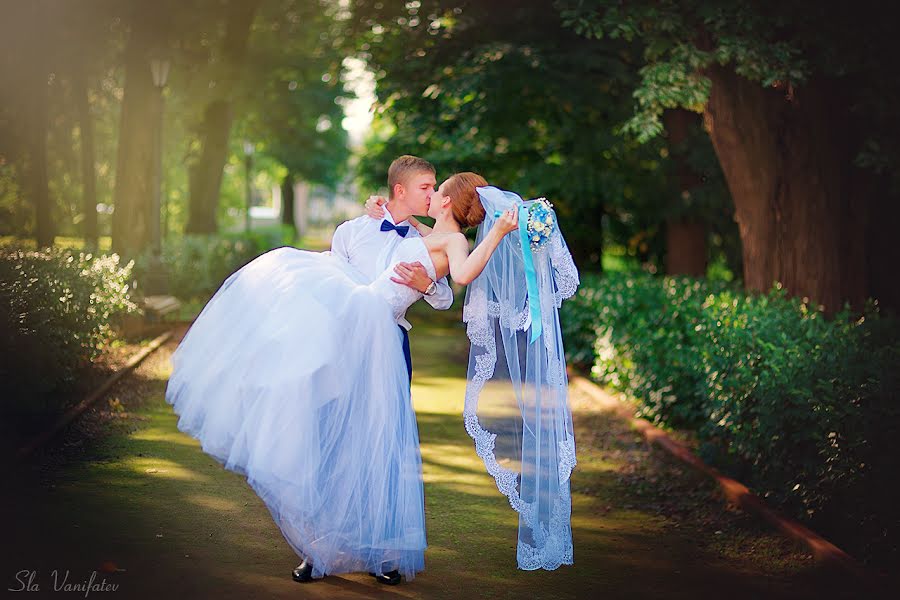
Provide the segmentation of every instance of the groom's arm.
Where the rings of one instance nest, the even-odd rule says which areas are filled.
[[[424,294],[431,284],[435,283],[435,292],[429,295],[425,293],[424,297],[432,307],[438,310],[447,310],[453,303],[453,293],[445,277],[433,282],[424,266],[419,261],[411,263],[401,262],[394,266],[395,274],[390,278],[394,282],[408,286]]]
[[[434,294],[424,296],[427,302],[434,308],[438,310],[445,310],[449,309],[453,302],[453,292],[448,283],[446,277],[436,281],[436,290]]]
[[[332,237],[331,248],[332,253],[337,255],[344,259],[345,261],[350,262],[350,255],[349,251],[351,234],[349,221],[346,221],[337,227]]]

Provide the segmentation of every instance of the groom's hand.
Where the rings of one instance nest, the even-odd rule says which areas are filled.
[[[400,262],[394,268],[396,276],[390,278],[394,282],[405,285],[424,294],[432,282],[432,281],[425,268],[420,262],[407,263],[405,262]]]

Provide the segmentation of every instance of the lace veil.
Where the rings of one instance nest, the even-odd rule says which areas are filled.
[[[548,244],[531,252],[534,267],[531,294],[526,283],[526,263],[519,230],[506,236],[492,256],[482,274],[467,287],[463,316],[471,344],[464,412],[465,425],[488,472],[519,515],[517,554],[518,567],[525,570],[554,569],[573,562],[569,476],[576,463],[572,420],[567,398],[567,377],[558,313],[562,300],[573,295],[579,282],[578,273],[560,231],[554,227]],[[478,229],[476,243],[480,243],[496,220],[495,213],[517,204],[526,210],[534,201],[523,201],[517,194],[488,186],[477,188],[487,216]],[[535,318],[539,319],[542,326],[535,331]],[[532,342],[532,333],[540,333]],[[537,303],[539,314],[531,304]]]

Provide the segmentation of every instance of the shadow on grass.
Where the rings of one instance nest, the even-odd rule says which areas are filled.
[[[287,574],[296,562],[265,510],[240,476],[226,472],[212,459],[200,451],[197,443],[175,430],[176,417],[162,400],[165,382],[162,378],[131,383],[147,383],[152,396],[135,416],[136,431],[113,433],[90,445],[79,459],[45,472],[35,468],[18,476],[32,485],[20,487],[6,514],[14,514],[2,575],[15,588],[14,574],[24,569],[35,570],[42,590],[52,590],[52,569],[70,570],[70,582],[88,579],[93,570],[121,586],[119,597],[206,597],[215,589],[215,595],[238,598],[257,597],[259,586],[276,572],[289,584]]]

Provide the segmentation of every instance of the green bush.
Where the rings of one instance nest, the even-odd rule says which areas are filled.
[[[8,247],[0,249],[0,349],[4,358],[0,371],[3,383],[4,410],[15,412],[54,410],[59,408],[51,394],[71,385],[79,371],[96,358],[113,335],[112,325],[122,316],[139,310],[130,297],[131,264],[120,266],[118,255],[98,256],[59,250],[28,251]]]
[[[250,235],[240,234],[187,235],[170,238],[162,246],[161,259],[165,268],[171,294],[183,300],[208,299],[228,276],[262,253],[291,242],[294,235],[288,229],[279,226],[251,231]],[[136,280],[140,282],[146,277],[150,256],[148,251],[137,259],[134,271]]]
[[[640,414],[657,423],[693,430],[701,442],[701,454],[792,514],[840,535],[847,531],[850,545],[861,539],[869,540],[856,550],[862,555],[895,552],[900,532],[893,505],[898,500],[893,480],[899,466],[900,322],[880,315],[873,305],[855,317],[845,311],[827,320],[818,310],[776,288],[765,295],[750,295],[727,284],[633,273],[586,277],[577,296],[563,308],[564,335],[570,360],[582,364],[591,356],[593,377],[638,399]]]

